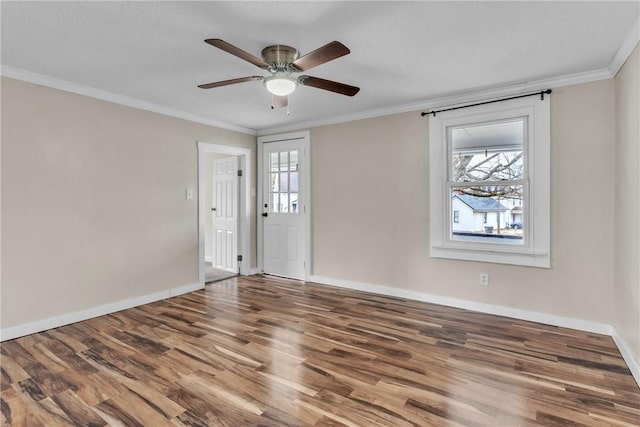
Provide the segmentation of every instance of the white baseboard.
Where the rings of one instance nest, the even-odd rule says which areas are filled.
[[[627,344],[612,326],[606,324],[530,311],[429,294],[391,287],[312,275],[310,281],[317,283],[396,297],[404,298],[513,318],[607,335],[612,337],[635,380],[640,387],[640,364],[634,357]],[[100,306],[85,310],[12,327],[0,329],[0,342],[62,326],[176,296],[204,288],[203,283],[197,283]],[[251,275],[260,273],[258,267],[250,270]]]
[[[0,341],[4,341],[39,332],[104,315],[176,296],[203,288],[204,284],[199,283],[178,287],[155,293],[107,304],[76,312],[53,317],[12,327],[4,328],[0,330]]]
[[[611,335],[611,326],[606,324],[579,319],[565,317],[531,311],[453,298],[396,288],[318,276],[311,276],[311,281],[319,283],[380,294],[410,299],[485,313],[541,323],[607,335]]]
[[[619,335],[613,326],[607,324],[525,310],[446,297],[402,289],[359,282],[312,275],[310,281],[317,283],[357,290],[378,294],[409,299],[480,312],[490,314],[503,316],[555,326],[568,328],[611,336],[613,339],[636,382],[640,387],[640,364],[633,356],[627,344]]]
[[[619,350],[628,367],[639,386],[640,386],[640,362],[633,355],[629,347],[622,337],[618,333],[616,329],[612,327],[612,333],[611,335]]]
[[[260,274],[261,272],[262,271],[258,268],[252,268],[251,270],[250,268],[249,275],[251,275]]]
[[[204,258],[205,262],[209,262],[213,263],[213,257],[211,256],[205,256]]]
[[[200,289],[204,288],[204,284],[202,283],[196,283],[188,285],[187,285],[170,289],[168,292],[169,292],[169,296],[170,297],[174,297]],[[159,299],[164,299],[169,298],[167,297],[163,298]]]

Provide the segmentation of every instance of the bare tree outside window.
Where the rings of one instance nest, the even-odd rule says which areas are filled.
[[[429,223],[430,257],[458,259],[549,268],[550,261],[550,103],[548,98],[524,97],[505,101],[447,109],[429,117],[429,190],[430,216]]]
[[[499,237],[506,233],[522,240],[523,232],[522,210],[512,209],[523,204],[526,176],[524,142],[526,124],[524,118],[515,118],[503,121],[486,123],[477,123],[449,128],[450,155],[449,178],[452,201],[452,209],[467,205],[470,209],[461,210],[459,221],[452,225],[453,238],[474,236]],[[483,218],[481,222],[470,218]]]
[[[524,179],[523,151],[515,151],[475,154],[477,153],[454,153],[452,157],[452,181],[457,182],[507,181]],[[486,185],[478,185],[462,188],[463,193],[479,197],[497,197],[522,200],[522,186]]]

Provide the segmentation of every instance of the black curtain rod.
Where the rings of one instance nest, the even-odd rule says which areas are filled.
[[[444,109],[426,112],[422,112],[420,116],[431,114],[435,117],[437,113],[455,110],[459,109],[488,104],[515,99],[521,98],[538,95],[541,97],[541,100],[544,100],[544,95],[553,93],[551,89],[547,89],[547,90],[516,96],[499,99],[466,105],[460,106]]]

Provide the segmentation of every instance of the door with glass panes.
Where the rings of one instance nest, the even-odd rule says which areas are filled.
[[[302,203],[304,190],[302,176],[306,171],[302,170],[302,159],[305,154],[302,140],[290,140],[264,143],[262,160],[263,164],[263,198],[262,216],[263,224],[263,269],[266,274],[270,274],[297,279],[305,279],[305,207]]]

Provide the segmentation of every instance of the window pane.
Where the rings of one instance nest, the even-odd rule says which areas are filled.
[[[280,155],[280,171],[288,171],[289,169],[289,153],[287,152],[281,152]]]
[[[280,212],[279,205],[279,193],[270,193],[270,197],[269,212]]]
[[[298,213],[299,171],[299,152],[296,150],[279,152],[269,154],[270,179],[269,186],[269,202],[270,200],[269,212],[284,213]]]
[[[273,172],[277,172],[279,167],[279,153],[270,153],[270,171]]]
[[[289,211],[292,213],[298,213],[298,194],[296,193],[291,193],[289,194],[290,198],[290,206]]]
[[[270,192],[278,192],[279,190],[279,174],[277,173],[271,173],[270,182]]]
[[[495,187],[461,187],[453,188],[451,192],[451,210],[453,214],[451,220],[451,240],[472,241],[479,241],[491,243],[519,245],[524,245],[524,227],[523,186],[499,186]]]
[[[289,191],[289,184],[288,180],[289,176],[289,173],[285,172],[284,172],[280,174],[280,178],[279,183],[280,187],[279,187],[281,192],[285,192]]]
[[[290,172],[290,187],[289,191],[294,192],[298,192],[298,172]]]
[[[298,151],[295,150],[290,152],[290,170],[293,171],[297,171],[298,169]]]
[[[280,212],[289,212],[289,194],[287,193],[280,193]]]
[[[525,177],[524,162],[524,155],[525,119],[521,118],[504,122],[454,127],[449,129],[450,135],[451,156],[450,167],[450,180],[457,182],[471,182],[509,180],[521,179]]]

